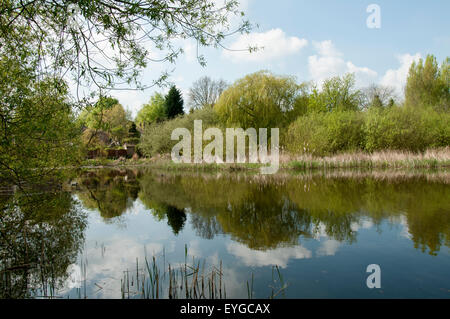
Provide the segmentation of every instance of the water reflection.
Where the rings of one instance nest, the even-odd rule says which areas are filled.
[[[245,267],[264,267],[275,265],[285,268],[294,260],[310,260],[335,256],[341,247],[353,247],[361,244],[370,250],[371,241],[375,240],[374,247],[391,247],[393,252],[404,249],[406,243],[420,255],[433,256],[448,252],[444,247],[450,247],[450,191],[447,173],[432,179],[430,175],[396,176],[369,174],[358,174],[325,176],[321,174],[313,175],[257,176],[233,174],[180,174],[155,171],[122,169],[87,171],[79,174],[73,194],[67,192],[49,193],[25,200],[21,197],[0,197],[2,210],[0,230],[1,244],[2,297],[24,297],[48,293],[48,287],[61,286],[70,276],[71,271],[81,271],[75,265],[83,244],[88,221],[86,209],[99,212],[89,215],[90,237],[91,244],[82,251],[89,260],[89,274],[100,288],[99,297],[121,297],[116,284],[124,270],[136,268],[136,257],[143,258],[142,247],[149,249],[149,254],[162,252],[175,253],[188,243],[192,255],[209,258],[216,264],[221,260],[233,257]],[[229,268],[231,281],[238,285],[249,278],[242,278],[242,270]],[[403,242],[391,235],[386,226],[399,227]],[[363,230],[378,230],[378,237],[360,238]],[[118,222],[130,227],[119,231],[109,228]],[[406,256],[400,261],[417,260],[417,256]],[[307,291],[297,291],[292,297],[302,296]],[[365,254],[354,248],[352,256]],[[202,250],[209,245],[209,253],[202,255]],[[335,261],[346,263],[346,258]],[[92,216],[101,216],[98,222]],[[308,287],[304,281],[299,287]],[[309,273],[306,267],[302,272]]]
[[[86,208],[98,209],[102,217],[109,219],[122,215],[138,197],[158,220],[166,220],[175,235],[181,232],[186,222],[186,214],[192,215],[192,225],[199,236],[210,239],[219,234],[229,234],[234,241],[241,243],[250,249],[264,250],[297,245],[299,238],[315,238],[322,234],[335,241],[351,243],[356,241],[359,222],[368,218],[375,227],[383,221],[402,218],[415,247],[436,256],[443,245],[450,245],[450,189],[445,181],[428,181],[425,177],[386,179],[370,177],[338,178],[296,176],[264,178],[258,176],[220,175],[177,175],[161,173],[125,170],[121,172],[113,171],[103,171],[91,172],[81,178],[82,191],[77,194]]]
[[[80,180],[80,186],[83,191],[78,193],[78,197],[85,208],[93,210],[98,210],[106,222],[113,218],[121,216],[127,209],[131,207],[133,203],[136,199],[139,191],[139,184],[136,179],[136,172],[128,170],[108,170],[100,172],[89,172],[84,174]]]
[[[7,198],[3,197],[0,204],[3,208],[0,218],[0,298],[13,298],[46,297],[54,295],[55,291],[63,286],[68,276],[67,270],[76,260],[84,240],[84,230],[86,226],[86,214],[77,206],[70,193],[65,192],[47,193],[24,196],[11,196]]]

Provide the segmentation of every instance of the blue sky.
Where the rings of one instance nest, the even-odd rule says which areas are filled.
[[[259,28],[255,28],[249,36],[236,35],[225,42],[228,47],[237,48],[248,45],[264,46],[264,50],[252,55],[243,52],[235,53],[213,48],[200,48],[200,53],[204,55],[207,61],[207,67],[201,67],[195,58],[195,41],[181,41],[179,45],[185,49],[185,54],[179,58],[176,64],[167,67],[174,70],[170,79],[182,90],[187,100],[187,92],[193,82],[201,76],[207,75],[214,79],[221,78],[231,83],[247,74],[264,69],[269,70],[276,74],[296,76],[299,82],[306,81],[314,81],[320,84],[325,78],[350,72],[355,73],[357,85],[362,87],[374,83],[393,86],[397,90],[397,94],[401,95],[409,66],[411,62],[430,53],[434,54],[440,63],[450,52],[450,20],[448,16],[450,9],[450,1],[444,0],[421,1],[417,0],[374,0],[370,1],[354,0],[241,0],[241,7],[252,22],[259,24]],[[156,90],[164,92],[166,90],[155,88],[143,92],[129,91],[112,92],[134,115]],[[371,29],[367,27],[366,21],[370,14],[365,11],[370,4],[377,4],[381,10],[381,28]],[[150,83],[165,66],[151,64],[144,74],[144,82]]]

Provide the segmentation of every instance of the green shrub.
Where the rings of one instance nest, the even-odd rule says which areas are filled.
[[[145,128],[140,141],[139,150],[146,156],[150,157],[159,154],[165,154],[170,153],[174,145],[179,142],[171,140],[172,131],[178,128],[186,128],[193,132],[194,122],[196,120],[202,120],[203,129],[214,126],[218,126],[217,116],[212,108],[206,108],[204,109],[197,110],[192,113],[174,118],[176,119],[166,121],[161,123],[153,123]]]
[[[428,148],[437,147],[448,146],[450,142],[450,117],[449,113],[439,113],[430,108],[393,107],[388,109],[383,110],[377,109],[369,110],[366,117],[365,129],[366,141],[365,149],[370,152],[381,150],[406,150],[415,152],[424,151]]]
[[[364,150],[369,152],[385,150],[402,150],[416,152],[421,152],[429,148],[445,147],[450,145],[450,112],[438,112],[431,108],[412,108],[394,106],[386,109],[372,108],[365,112],[352,111],[311,113],[298,119],[289,126],[288,130],[283,136],[282,142],[287,151],[296,154],[306,153],[321,156],[347,151]]]
[[[315,112],[299,118],[289,126],[288,130],[283,137],[283,141],[284,145],[289,152],[297,154],[308,153],[321,156],[328,155],[341,151],[345,151],[360,150],[364,145],[364,114],[360,112],[346,111],[337,111],[333,112]]]

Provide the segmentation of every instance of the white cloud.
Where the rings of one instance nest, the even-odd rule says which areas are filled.
[[[310,75],[315,82],[320,86],[324,80],[335,76],[339,76],[348,73],[354,73],[357,86],[368,86],[377,76],[377,72],[366,67],[358,67],[350,61],[345,61],[342,53],[335,48],[331,40],[319,42],[314,42],[313,45],[318,54],[309,56],[308,61],[308,66]]]
[[[191,63],[193,62],[197,62],[197,46],[194,40],[190,39],[185,39],[187,40],[181,40],[181,48],[182,46],[184,56],[187,62]]]
[[[233,43],[229,47],[230,50],[223,50],[223,56],[230,59],[234,62],[259,62],[268,61],[297,53],[308,44],[307,40],[292,36],[293,37],[288,37],[283,30],[279,28],[260,33],[256,32],[242,35]],[[256,46],[261,49],[255,52],[241,51]]]
[[[232,243],[227,245],[227,251],[242,260],[245,265],[257,267],[273,265],[277,265],[280,267],[285,268],[291,258],[298,259],[307,259],[312,257],[311,251],[306,248],[301,246],[289,247],[284,247],[272,250],[261,251],[259,250],[253,250],[244,245],[232,242]]]
[[[373,227],[373,223],[372,221],[368,219],[365,219],[358,222],[352,222],[351,225],[351,230],[355,232],[356,232],[360,229],[369,229]]]
[[[149,98],[149,93],[137,90],[116,90],[109,93],[120,101],[118,102],[123,105],[125,109],[129,109],[132,113],[132,116],[135,117],[141,108],[143,104],[147,103]]]
[[[396,56],[401,66],[397,69],[391,69],[387,70],[385,74],[381,80],[381,85],[389,86],[394,88],[398,96],[403,96],[404,90],[405,84],[406,86],[406,81],[410,66],[413,62],[417,62],[421,57],[421,53],[416,53],[415,55],[405,54]]]
[[[334,46],[331,40],[325,40],[327,41],[318,42],[314,42],[313,44],[314,48],[318,51],[319,55],[324,56],[332,57],[333,56],[337,57],[342,56],[342,53],[337,50]]]

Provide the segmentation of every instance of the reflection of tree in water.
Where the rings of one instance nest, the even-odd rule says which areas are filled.
[[[39,295],[48,296],[54,293],[63,283],[67,278],[67,268],[76,262],[77,256],[84,241],[84,230],[86,226],[86,214],[81,211],[69,193],[48,193],[35,196],[21,197],[17,196],[10,198],[0,216],[0,298],[25,298]]]
[[[190,220],[198,235],[210,239],[219,234],[229,234],[236,240],[254,249],[267,249],[285,245],[295,245],[300,237],[326,236],[339,241],[355,242],[357,233],[352,226],[369,217],[376,227],[384,220],[403,217],[416,247],[433,254],[439,251],[442,245],[449,245],[450,231],[450,205],[446,199],[450,197],[450,191],[445,183],[429,181],[421,177],[395,180],[383,180],[370,177],[358,178],[327,178],[323,177],[305,178],[289,177],[260,179],[247,176],[236,176],[225,174],[221,176],[205,175],[174,175],[157,173],[150,171],[140,174],[129,170],[93,172],[81,182],[87,190],[79,195],[84,205],[92,209],[98,209],[104,218],[119,216],[131,206],[137,197],[145,204],[159,220],[166,220],[176,235],[181,231],[187,219],[186,212],[190,212]]]
[[[343,222],[349,225],[353,222],[357,222],[363,217],[369,217],[374,224],[379,224],[384,220],[397,220],[402,219],[410,234],[415,247],[434,255],[438,252],[443,245],[450,246],[450,199],[450,188],[447,183],[443,182],[427,180],[426,177],[417,176],[411,178],[390,180],[376,179],[368,177],[362,178],[316,178],[307,182],[308,196],[304,196],[305,183],[296,183],[295,179],[287,180],[286,187],[290,198],[299,206],[308,207],[317,220],[329,220],[340,216],[341,222],[328,224],[337,227],[341,227]],[[336,229],[336,232],[327,230],[328,234],[339,240],[338,234],[343,234],[343,229]]]
[[[175,235],[178,235],[181,230],[183,229],[186,219],[186,215],[184,209],[178,209],[175,207],[171,206],[167,206],[166,210],[167,220],[168,225],[171,227]]]
[[[182,209],[166,204],[162,202],[158,202],[150,200],[148,200],[145,204],[151,211],[158,221],[161,221],[167,219],[167,224],[171,227],[174,234],[177,236],[184,227],[187,217],[184,208]]]
[[[277,178],[260,181],[245,177],[233,178],[227,175],[221,177],[192,175],[178,176],[150,173],[144,174],[140,181],[141,188],[139,197],[146,206],[153,209],[156,215],[160,214],[161,219],[165,217],[165,210],[158,208],[170,206],[191,211],[191,224],[199,235],[205,238],[211,238],[220,233],[231,234],[234,239],[254,249],[268,249],[288,244],[296,244],[300,236],[305,237],[325,236],[340,241],[355,242],[357,233],[352,227],[368,217],[376,227],[383,221],[401,217],[405,218],[407,226],[416,247],[433,254],[440,250],[441,245],[449,245],[450,231],[450,203],[446,199],[450,197],[450,189],[445,183],[429,181],[422,178],[410,178],[406,180],[383,180],[370,177],[358,178],[330,178],[318,177],[302,179],[293,177]]]
[[[263,250],[276,248],[281,245],[296,245],[300,236],[310,237],[311,219],[307,213],[300,211],[293,205],[281,194],[279,189],[270,185],[264,185],[251,190],[243,201],[235,203],[230,203],[226,210],[220,211],[217,217],[225,233],[231,234],[234,239],[246,245],[250,248]]]
[[[107,221],[119,217],[128,209],[133,206],[134,201],[138,198],[139,186],[137,181],[135,172],[128,170],[118,171],[120,170],[106,170],[102,171],[89,172],[84,176],[80,176],[82,191],[78,193],[78,197],[86,208],[99,211],[101,216]]]
[[[173,206],[179,209],[188,208],[192,213],[191,222],[194,228],[200,236],[210,239],[220,233],[230,234],[236,240],[254,249],[265,249],[274,248],[282,244],[296,244],[300,235],[310,238],[312,226],[310,215],[306,212],[298,209],[283,195],[283,191],[275,184],[249,184],[244,180],[240,182],[230,177],[216,178],[201,176],[169,176],[146,174],[141,180],[141,191],[138,198],[162,220],[166,206]]]
[[[221,225],[217,220],[215,216],[208,217],[204,217],[197,213],[193,213],[190,217],[191,224],[195,230],[197,235],[203,238],[208,239],[212,239],[218,234],[223,234],[223,229],[222,231]]]

